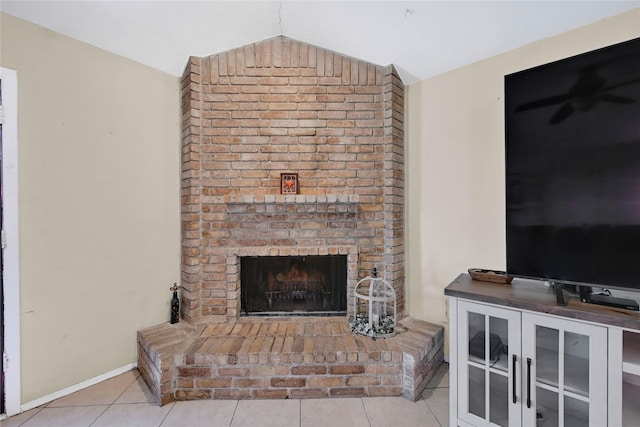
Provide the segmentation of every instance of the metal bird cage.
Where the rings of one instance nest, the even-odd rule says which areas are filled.
[[[396,321],[397,315],[396,298],[396,294],[393,288],[388,281],[377,276],[377,268],[372,269],[372,275],[361,280],[356,285],[354,291],[354,318],[350,325],[352,332],[377,338],[390,337],[396,335]]]

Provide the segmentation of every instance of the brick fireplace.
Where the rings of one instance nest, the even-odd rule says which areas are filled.
[[[406,316],[404,237],[404,87],[393,66],[383,67],[283,37],[278,37],[207,57],[191,57],[182,78],[183,137],[182,146],[182,238],[181,323],[164,323],[138,332],[138,368],[160,405],[174,400],[228,398],[235,399],[388,396],[404,396],[415,401],[443,359],[443,328]],[[295,260],[327,257],[342,262],[343,290],[329,292],[340,303],[333,316],[246,316],[248,309],[242,286],[245,260],[288,256]],[[359,280],[370,275],[373,268],[395,288],[399,330],[397,336],[378,340],[350,333],[348,320],[354,316],[353,294]],[[313,281],[303,284],[272,283],[260,278],[257,306],[270,305],[268,292],[285,291],[300,301],[309,297],[315,302],[328,291]],[[298,191],[293,194],[281,194],[281,173],[298,174]],[[309,267],[305,274],[318,276]]]
[[[400,316],[405,314],[404,265],[404,154],[403,143],[404,93],[403,84],[392,66],[382,67],[283,37],[275,38],[207,57],[190,58],[182,79],[183,96],[182,233],[182,318],[191,323],[227,321],[238,317],[241,311],[239,260],[241,256],[295,256],[339,254],[348,256],[348,295],[352,294],[357,280],[368,275],[374,267],[395,287]],[[299,194],[280,195],[280,175],[283,171],[299,173]]]

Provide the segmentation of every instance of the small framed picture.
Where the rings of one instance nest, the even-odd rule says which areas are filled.
[[[281,194],[299,194],[298,173],[281,173],[280,178],[280,186]]]

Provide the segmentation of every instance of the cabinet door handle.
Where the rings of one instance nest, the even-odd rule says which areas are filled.
[[[516,404],[517,402],[516,389],[517,391],[516,384],[516,365],[517,357],[514,353],[512,356],[512,400],[513,404]]]
[[[531,358],[527,358],[527,408],[531,408],[531,365],[532,361]]]

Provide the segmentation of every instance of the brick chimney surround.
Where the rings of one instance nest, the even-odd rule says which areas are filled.
[[[415,401],[443,359],[443,328],[406,316],[404,216],[404,86],[393,66],[379,66],[284,37],[278,37],[206,57],[190,57],[182,78],[182,228],[181,323],[173,325],[166,323],[138,331],[138,369],[161,405],[176,400],[223,398],[265,398],[402,395]],[[347,311],[344,317],[267,318],[242,316],[240,265],[241,257],[345,255],[347,264]],[[354,316],[353,294],[357,281],[371,274],[373,268],[395,288],[400,329],[395,337],[381,340],[350,334],[348,322]],[[299,194],[280,194],[280,173],[298,173]]]

